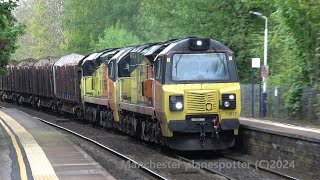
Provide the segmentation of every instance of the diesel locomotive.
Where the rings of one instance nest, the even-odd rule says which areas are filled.
[[[238,134],[240,112],[241,106],[240,87],[234,54],[228,47],[217,41],[209,38],[191,38],[176,39],[165,42],[102,50],[85,56],[74,54],[58,58],[47,57],[35,62],[28,60],[19,62],[20,66],[14,63],[8,64],[9,76],[0,78],[1,96],[3,100],[13,100],[21,104],[26,103],[31,104],[37,108],[49,108],[58,113],[70,113],[78,117],[107,128],[118,130],[132,136],[151,142],[169,147],[173,149],[185,151],[196,150],[218,150],[232,147],[235,143],[235,138]],[[19,71],[28,75],[18,76]],[[18,87],[16,81],[21,81]],[[23,87],[29,87],[28,91]]]

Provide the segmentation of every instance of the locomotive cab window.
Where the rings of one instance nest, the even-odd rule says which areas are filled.
[[[83,71],[83,76],[92,76],[96,69],[97,69],[96,64],[92,61],[86,61],[83,65],[82,67]]]
[[[128,54],[127,56],[120,60],[120,62],[118,64],[118,77],[130,77],[130,58]]]
[[[171,73],[173,82],[174,81],[214,81],[214,80],[218,81],[229,80],[229,75],[226,58],[225,54],[221,53],[207,53],[205,54],[177,54],[173,55],[172,67],[172,71]]]
[[[112,60],[108,65],[108,75],[110,79],[114,80],[114,60]]]

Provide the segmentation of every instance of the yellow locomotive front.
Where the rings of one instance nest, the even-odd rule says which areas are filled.
[[[238,133],[240,112],[241,108],[240,86],[233,52],[227,47],[221,43],[212,39],[200,38],[189,38],[172,43],[159,54],[154,64],[155,68],[155,84],[154,88],[155,96],[155,104],[156,114],[160,120],[161,124],[162,135],[166,137],[168,146],[171,148],[181,150],[212,150],[225,149],[233,146],[235,137]]]

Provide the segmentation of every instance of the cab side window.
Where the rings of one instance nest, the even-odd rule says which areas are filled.
[[[110,79],[114,80],[114,61],[111,61],[108,65],[108,75]]]
[[[161,82],[162,78],[162,74],[163,70],[162,71],[163,67],[163,57],[158,57],[155,62],[154,69],[155,67],[154,73],[155,71],[155,78],[156,80]]]

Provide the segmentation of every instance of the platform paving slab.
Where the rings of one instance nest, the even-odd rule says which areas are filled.
[[[12,131],[18,134],[19,132],[22,134],[17,136],[24,150],[29,149],[26,154],[32,170],[33,164],[39,162],[46,161],[47,158],[49,164],[53,168],[54,174],[58,179],[78,179],[76,180],[85,179],[114,179],[102,166],[95,161],[78,146],[75,145],[71,142],[61,133],[52,127],[45,124],[39,121],[27,114],[16,109],[7,108],[5,109],[1,109],[0,116],[2,112],[2,119],[7,119],[10,123]],[[0,145],[0,148],[7,150],[0,154],[8,157],[8,148]],[[41,150],[44,154],[40,159]],[[10,172],[8,167],[4,172]],[[27,132],[21,132],[24,128]],[[38,166],[36,167],[42,169],[44,167]],[[10,118],[12,118],[12,122],[10,122]],[[31,135],[27,135],[28,132]],[[33,152],[37,152],[34,155]],[[10,161],[8,161],[8,162],[10,166]],[[5,173],[8,177],[8,173]],[[5,117],[5,115],[10,117]],[[38,144],[38,148],[36,144]]]
[[[9,180],[13,179],[11,177],[12,165],[12,161],[10,157],[10,150],[8,138],[3,134],[5,133],[3,128],[1,126],[0,128],[0,168],[0,179],[5,180]]]

